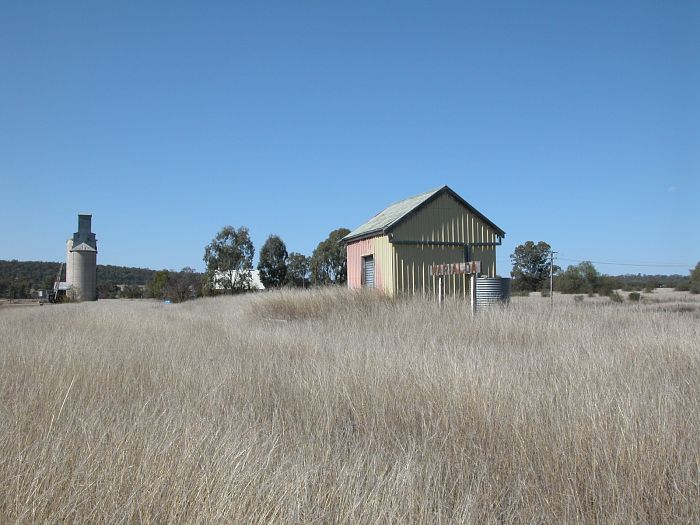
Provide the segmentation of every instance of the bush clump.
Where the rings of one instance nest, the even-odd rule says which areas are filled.
[[[619,292],[615,291],[611,291],[608,295],[612,302],[617,303],[622,303],[624,300],[622,296]]]

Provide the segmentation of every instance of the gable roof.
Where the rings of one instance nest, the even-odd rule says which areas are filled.
[[[71,251],[75,252],[76,251],[91,251],[96,252],[97,250],[91,246],[85,243],[81,243],[76,246],[73,247]]]
[[[388,233],[398,225],[444,193],[448,194],[487,224],[501,237],[505,237],[505,232],[463,199],[447,185],[394,203],[386,208],[341,239],[342,243]]]

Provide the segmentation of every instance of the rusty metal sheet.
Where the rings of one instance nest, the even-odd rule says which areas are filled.
[[[429,272],[430,276],[452,275],[467,274],[476,274],[481,272],[481,261],[469,261],[467,262],[455,263],[440,264],[430,265]]]

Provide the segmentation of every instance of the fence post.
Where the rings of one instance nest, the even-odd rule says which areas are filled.
[[[476,314],[477,300],[477,276],[475,272],[470,275],[470,291],[471,313],[473,317]]]

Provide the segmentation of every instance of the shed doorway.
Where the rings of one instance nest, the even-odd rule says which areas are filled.
[[[375,278],[374,280],[375,273],[374,260],[373,255],[368,255],[363,257],[362,258],[362,286],[366,288],[375,288]]]

